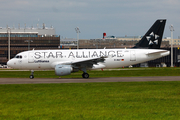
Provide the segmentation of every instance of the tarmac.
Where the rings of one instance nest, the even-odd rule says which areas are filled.
[[[90,78],[86,79],[82,78],[64,78],[66,79],[62,78],[36,78],[32,79],[26,78],[0,78],[0,84],[40,84],[44,83],[42,84],[51,83],[91,83],[95,82],[93,83],[100,82],[139,82],[156,81],[180,81],[180,76],[157,76],[153,77],[117,77],[101,78]]]

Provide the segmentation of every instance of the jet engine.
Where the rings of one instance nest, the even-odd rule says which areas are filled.
[[[55,74],[58,76],[62,76],[71,74],[71,73],[73,69],[72,69],[71,65],[56,65],[55,68]]]

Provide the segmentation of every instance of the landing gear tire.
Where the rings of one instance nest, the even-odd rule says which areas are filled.
[[[28,77],[31,79],[35,78],[34,77],[34,70],[31,70],[31,75]]]
[[[30,75],[29,78],[32,79],[35,77],[32,75]]]
[[[83,72],[82,77],[87,79],[88,77],[89,79],[89,74],[88,73],[84,73]]]

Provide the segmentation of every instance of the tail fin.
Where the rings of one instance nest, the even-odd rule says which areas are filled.
[[[152,49],[156,49],[160,48],[162,40],[162,38],[163,34],[166,21],[166,19],[160,19],[158,20],[157,20],[147,32],[140,41],[136,44],[134,48],[145,48]]]

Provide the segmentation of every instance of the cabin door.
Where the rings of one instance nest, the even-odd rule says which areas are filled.
[[[132,51],[130,51],[130,61],[136,61],[136,54],[134,50]]]
[[[34,53],[33,52],[29,52],[28,55],[28,63],[34,63]]]

